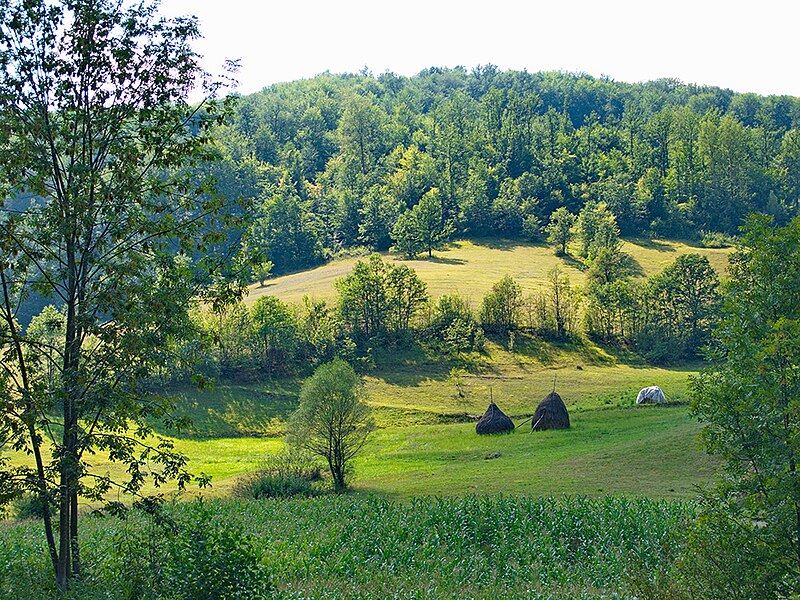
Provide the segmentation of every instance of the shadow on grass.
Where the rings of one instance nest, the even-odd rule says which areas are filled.
[[[485,247],[494,250],[509,251],[513,251],[518,248],[523,247],[546,247],[546,244],[504,238],[471,238],[470,241],[477,246]]]
[[[588,267],[586,263],[582,260],[575,257],[569,254],[562,254],[557,257],[564,263],[568,266],[574,268],[579,271],[585,271]]]
[[[633,255],[625,252],[620,252],[620,258],[621,266],[624,273],[630,276],[639,277],[644,277],[646,273],[641,265]]]
[[[199,390],[192,386],[175,386],[165,390],[166,395],[172,398],[175,404],[174,417],[189,420],[190,426],[179,430],[153,423],[157,433],[184,439],[196,440],[227,437],[271,437],[281,435],[286,421],[297,406],[300,383],[299,379],[283,379],[274,381],[247,383],[218,382],[210,389]]]
[[[454,265],[452,266],[460,265],[464,265],[468,263],[464,259],[448,258],[436,256],[430,257],[425,256],[417,259],[418,262],[427,262],[435,264]]]
[[[625,240],[630,243],[643,248],[655,250],[661,252],[675,253],[676,251],[675,247],[661,240],[646,238],[629,238]]]
[[[417,386],[427,379],[446,380],[452,367],[457,366],[456,362],[445,357],[428,352],[418,343],[408,346],[382,349],[373,353],[375,367],[370,375],[391,385],[400,386]]]
[[[528,358],[532,358],[545,365],[551,365],[558,362],[559,352],[557,347],[550,341],[546,341],[540,337],[524,331],[515,332],[514,354],[520,355]],[[508,341],[508,336],[500,334],[488,336],[487,337],[502,347],[507,347]]]

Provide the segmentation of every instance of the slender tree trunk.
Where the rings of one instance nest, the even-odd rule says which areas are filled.
[[[81,573],[78,533],[78,495],[77,490],[74,486],[70,493],[70,536],[72,564],[72,575],[75,577],[80,577]]]
[[[66,324],[63,367],[63,419],[64,427],[60,471],[61,477],[59,495],[59,558],[56,576],[58,589],[64,591],[68,589],[70,579],[80,572],[79,555],[77,551],[77,517],[78,457],[78,421],[76,404],[79,389],[78,376],[80,357],[80,330],[77,315],[80,298],[78,292],[79,277],[75,253],[77,245],[74,231],[68,231],[66,236],[67,242],[66,247],[68,279],[68,299],[66,309]],[[65,223],[69,225],[71,218],[65,209]]]
[[[70,505],[69,500],[66,469],[64,457],[62,457],[61,474],[61,479],[59,493],[59,544],[58,559],[56,567],[56,584],[59,591],[64,592],[68,589],[68,585],[70,574],[69,513],[69,509]]]
[[[49,499],[47,493],[47,484],[38,436],[33,425],[34,424],[28,424],[29,434],[32,444],[36,464],[40,501],[44,509],[42,514],[48,548],[54,571],[57,572],[58,559],[58,555],[55,542]]]
[[[43,508],[43,520],[48,548],[54,571],[57,571],[58,555],[56,548],[47,492],[47,481],[45,475],[40,443],[35,424],[34,406],[29,396],[25,401],[26,407],[25,424],[27,428],[36,465],[38,494]],[[14,343],[14,347],[19,365],[20,375],[22,379],[23,394],[29,394],[30,386],[26,359],[18,335],[17,327],[11,306],[11,301],[5,272],[0,267],[0,285],[2,285],[4,314],[3,319],[6,323]]]

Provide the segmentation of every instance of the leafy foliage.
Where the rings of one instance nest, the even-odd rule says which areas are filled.
[[[363,386],[356,372],[340,358],[316,368],[313,375],[304,383],[300,393],[300,405],[291,418],[289,436],[292,444],[324,459],[328,464],[335,489],[340,492],[346,488],[346,477],[353,459],[363,447],[374,426],[368,405],[363,401]]]
[[[720,322],[714,333],[710,354],[713,364],[693,382],[693,409],[698,417],[708,424],[704,431],[706,448],[726,460],[726,476],[718,490],[719,503],[739,507],[733,514],[739,521],[764,523],[757,532],[749,527],[749,534],[767,542],[765,548],[773,557],[762,569],[780,564],[781,578],[792,594],[800,591],[800,477],[797,470],[800,384],[798,361],[800,353],[800,307],[797,302],[800,273],[800,219],[794,219],[786,228],[775,227],[769,218],[760,216],[749,220],[742,239],[742,246],[731,258],[730,279],[724,288],[724,299]],[[723,561],[718,568],[724,573],[737,565],[732,561]],[[731,547],[726,547],[727,552],[739,552]]]
[[[507,332],[518,326],[522,304],[522,294],[521,287],[510,276],[506,275],[498,282],[493,285],[492,289],[482,300],[479,316],[481,324],[488,329]]]
[[[318,598],[337,596],[419,596],[528,598],[533,597],[640,597],[642,586],[631,581],[634,568],[647,575],[671,567],[669,544],[680,538],[686,520],[693,516],[694,507],[687,503],[619,498],[545,498],[515,497],[419,498],[403,503],[372,497],[336,495],[324,498],[261,502],[233,500],[171,506],[166,513],[181,529],[169,547],[178,550],[193,539],[200,542],[183,556],[163,553],[165,535],[153,535],[147,521],[135,514],[123,522],[112,518],[92,519],[86,526],[87,562],[93,568],[83,587],[83,598],[98,595],[114,599],[133,596],[131,582],[139,581],[138,597],[155,597],[175,591],[153,585],[162,570],[187,581],[174,583],[182,597],[206,576],[198,567],[220,575],[219,581],[208,581],[209,588],[236,597],[250,592],[256,598],[277,586],[284,595]],[[18,585],[20,581],[40,582],[42,568],[37,540],[28,525],[14,524],[0,531],[0,559],[6,566],[0,576],[0,593],[11,599],[35,600],[52,597],[51,587]],[[233,575],[243,573],[238,588],[229,587]],[[241,552],[234,551],[233,539],[243,544]],[[218,551],[199,556],[199,548],[211,549]]]
[[[0,227],[0,300],[3,408],[0,418],[3,445],[35,455],[35,467],[2,471],[0,497],[23,488],[58,507],[57,531],[47,509],[42,513],[48,549],[60,591],[66,590],[73,574],[80,574],[79,497],[101,501],[113,486],[136,495],[148,476],[158,485],[175,478],[181,487],[191,480],[183,458],[167,439],[151,438],[153,420],[169,417],[170,403],[147,392],[143,382],[169,362],[174,341],[194,336],[187,312],[194,298],[222,304],[241,290],[232,270],[230,238],[221,229],[238,230],[241,209],[218,196],[202,168],[218,156],[210,131],[227,116],[230,106],[211,100],[190,107],[186,96],[196,83],[213,85],[203,73],[191,45],[199,34],[195,19],[160,19],[154,3],[129,4],[106,1],[3,1],[0,5],[0,185],[2,192]],[[48,308],[27,336],[17,319],[17,309],[34,294],[58,305],[58,315]],[[127,475],[118,480],[94,471],[87,456],[99,451],[124,464]],[[52,446],[52,461],[43,456],[44,435]]]
[[[349,275],[337,280],[336,285],[339,295],[339,313],[342,324],[351,335],[359,341],[366,341],[385,334],[408,332],[415,315],[428,300],[425,282],[421,281],[413,270],[403,264],[399,266],[384,262],[378,254],[373,254],[368,261],[357,261]]]

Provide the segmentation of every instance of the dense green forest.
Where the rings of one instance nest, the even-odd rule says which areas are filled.
[[[505,72],[489,65],[472,70],[431,68],[411,78],[391,74],[322,74],[312,79],[274,85],[240,99],[233,121],[217,133],[224,159],[213,167],[222,190],[229,195],[258,198],[256,218],[246,244],[273,263],[273,274],[303,269],[349,247],[390,248],[412,255],[427,251],[443,236],[490,236],[541,237],[557,209],[577,216],[586,205],[603,205],[614,216],[620,235],[696,238],[708,233],[735,234],[747,213],[770,213],[780,225],[796,213],[800,190],[800,100],[786,96],[761,96],[664,79],[640,84],[621,83],[582,74]],[[408,250],[408,230],[413,225],[422,240]]]

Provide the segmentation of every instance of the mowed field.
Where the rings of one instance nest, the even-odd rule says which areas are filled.
[[[658,368],[626,353],[614,353],[584,340],[555,345],[520,334],[511,353],[502,339],[488,340],[485,352],[454,361],[431,355],[419,347],[374,352],[374,365],[362,372],[378,429],[354,466],[353,490],[402,500],[417,496],[508,495],[641,495],[658,498],[691,497],[699,486],[711,481],[719,463],[701,449],[698,436],[702,426],[689,416],[689,379],[702,365]],[[254,470],[271,455],[281,451],[286,420],[296,406],[302,377],[256,382],[219,382],[213,389],[200,391],[188,387],[167,390],[176,400],[177,412],[192,419],[195,428],[187,432],[159,431],[189,456],[192,471],[211,475],[213,487],[203,495],[227,496],[239,477]],[[493,282],[510,273],[529,293],[546,285],[546,271],[559,264],[569,274],[573,284],[582,284],[585,276],[575,261],[558,259],[548,247],[462,241],[426,260],[407,261],[428,284],[431,297],[455,291],[472,300],[473,309]],[[530,433],[530,422],[508,436],[476,436],[474,419],[485,411],[491,397],[519,424],[531,416],[539,401],[555,387],[567,405],[573,426],[569,431]],[[286,301],[299,301],[303,295],[334,299],[334,281],[349,272],[356,259],[336,261],[314,270],[278,278],[263,288],[251,288],[250,301],[262,294],[274,294]],[[724,272],[729,251],[695,248],[676,242],[624,243],[642,274],[658,273],[681,253],[696,252],[706,255],[718,271]],[[670,406],[634,407],[636,392],[646,385],[661,385],[671,401]],[[87,458],[99,472],[122,476],[123,470],[99,454]],[[462,367],[458,389],[450,372]],[[30,457],[15,455],[14,462],[30,462]]]
[[[523,244],[495,239],[483,241],[456,241],[443,250],[435,251],[433,258],[423,257],[413,260],[404,260],[400,255],[384,254],[384,260],[408,265],[427,283],[430,296],[434,299],[443,294],[458,293],[477,308],[482,297],[490,290],[492,285],[506,275],[513,277],[528,294],[547,286],[547,272],[557,265],[568,275],[573,285],[583,285],[586,279],[578,261],[570,258],[557,258],[549,246]],[[251,303],[263,295],[274,295],[288,302],[300,302],[305,295],[317,299],[331,300],[336,297],[335,281],[351,272],[357,258],[348,258],[334,261],[313,269],[268,280],[264,286],[257,283],[250,287],[247,303]],[[731,249],[713,249],[691,246],[681,242],[662,240],[628,240],[623,243],[623,251],[632,256],[637,276],[649,276],[659,272],[674,261],[679,254],[696,253],[706,256],[720,274],[724,274]]]

